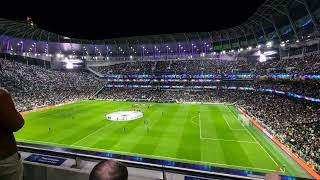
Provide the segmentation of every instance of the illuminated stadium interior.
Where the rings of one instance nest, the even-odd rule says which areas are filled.
[[[9,91],[16,107],[25,119],[25,126],[14,134],[26,167],[24,180],[37,179],[31,175],[36,166],[43,167],[43,163],[35,161],[35,166],[30,167],[30,158],[33,154],[68,159],[60,168],[71,172],[72,167],[66,163],[80,159],[87,165],[79,166],[76,174],[82,173],[86,179],[93,162],[104,159],[115,159],[124,163],[129,169],[129,179],[226,179],[262,179],[271,173],[276,172],[284,179],[320,179],[320,4],[319,0],[266,0],[250,18],[238,25],[230,28],[205,32],[194,32],[109,38],[99,40],[81,39],[66,36],[40,28],[29,18],[24,22],[0,18],[0,86]]]

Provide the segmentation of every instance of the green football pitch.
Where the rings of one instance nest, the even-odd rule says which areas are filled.
[[[258,130],[251,125],[246,125],[239,120],[239,112],[234,106],[219,104],[215,105],[199,104],[140,103],[134,102],[103,101],[94,100],[90,101],[82,101],[24,115],[26,122],[24,128],[15,134],[18,141],[72,148],[139,156],[160,159],[230,168],[248,170],[268,173],[274,171],[279,167],[282,174],[292,176],[311,178],[306,172]],[[137,120],[122,122],[108,121],[105,116],[109,113],[120,111],[137,110],[144,111],[144,116]],[[149,107],[143,106],[147,104]]]

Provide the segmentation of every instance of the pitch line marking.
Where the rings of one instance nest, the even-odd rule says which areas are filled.
[[[72,144],[70,145],[74,145],[82,141],[92,135],[95,134],[100,131],[112,125],[113,124],[111,121],[111,123],[104,126],[98,129],[84,137]]]
[[[207,140],[218,141],[222,141],[233,142],[246,143],[257,144],[257,142],[249,141],[240,141],[227,139],[223,139],[209,138],[202,138],[202,140]]]
[[[236,131],[245,131],[245,129],[244,128],[238,129],[240,128],[232,128],[225,117],[224,115],[223,117],[222,117],[227,124],[229,128],[230,129]]]
[[[278,164],[272,157],[265,149],[260,143],[258,140],[257,142],[257,140],[247,128],[241,123],[240,123],[245,129],[248,133],[257,143],[261,148],[269,157],[279,168],[279,166]],[[227,105],[228,110],[232,113],[234,117],[236,117],[234,113],[230,110],[230,109]]]
[[[112,121],[111,123],[104,126],[96,130],[83,138],[82,138],[79,140],[72,144],[70,145],[74,145],[78,143],[92,135],[102,130],[103,129],[112,125]],[[121,109],[122,108],[115,108],[117,109],[113,110],[115,112]]]
[[[202,128],[200,127],[202,127],[201,123],[200,112],[198,115],[198,122],[199,120],[198,124],[199,122],[200,134],[200,139],[202,139]]]
[[[231,140],[225,139],[211,138],[207,138],[202,136],[202,131],[201,126],[202,128],[201,121],[202,123],[200,116],[200,115],[199,113],[199,118],[198,122],[199,121],[200,134],[200,138],[201,140],[205,140],[220,141],[228,141],[232,142],[247,143],[251,143],[253,144],[258,142],[248,141],[243,141]],[[244,128],[243,130],[245,130]]]
[[[48,145],[60,146],[68,148],[72,148],[72,147],[84,150],[89,150],[103,152],[108,152],[121,154],[128,155],[138,156],[145,157],[149,157],[161,159],[165,159],[179,161],[184,161],[187,163],[207,164],[211,165],[224,166],[231,168],[243,168],[257,170],[273,172],[276,172],[276,170],[266,169],[262,168],[250,167],[246,166],[230,165],[221,163],[217,163],[200,161],[184,159],[175,158],[163,156],[149,155],[136,153],[126,152],[111,150],[107,150],[95,148],[85,147],[73,145],[69,145],[56,143],[52,143],[43,141],[39,141],[20,139],[19,137],[18,141],[23,141],[31,143],[38,143]],[[284,172],[281,168],[281,172],[284,173]]]

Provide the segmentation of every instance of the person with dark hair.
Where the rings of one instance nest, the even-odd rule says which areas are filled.
[[[126,167],[121,163],[117,161],[113,160],[105,160],[107,161],[103,161],[97,164],[92,170],[89,177],[89,180],[127,180],[128,178],[128,171]]]
[[[5,89],[0,88],[0,144],[0,180],[22,180],[23,176],[23,167],[22,162],[19,155],[17,151],[17,147],[13,132],[15,132],[22,128],[24,124],[24,119],[16,109],[12,99],[9,93]]]

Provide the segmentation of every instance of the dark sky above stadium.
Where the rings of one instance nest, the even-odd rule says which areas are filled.
[[[6,1],[6,6],[11,8],[6,8],[0,12],[0,17],[16,20],[25,20],[27,16],[31,17],[35,24],[39,27],[65,36],[86,39],[106,39],[111,38],[172,33],[213,31],[231,27],[242,23],[251,16],[265,0],[183,0],[138,0],[124,1],[109,0],[93,1],[95,0],[69,1],[66,0],[61,2],[57,1],[26,1],[16,2]]]

